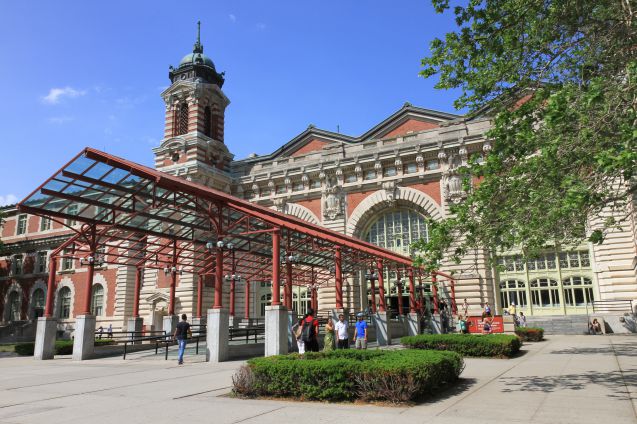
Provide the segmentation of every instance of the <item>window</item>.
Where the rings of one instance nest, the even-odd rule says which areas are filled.
[[[184,102],[179,107],[177,113],[177,117],[175,125],[176,130],[175,135],[183,135],[188,133],[189,109],[188,104]]]
[[[420,239],[428,240],[428,227],[424,216],[412,210],[404,209],[397,209],[386,212],[377,219],[370,227],[365,235],[364,239],[369,242],[394,251],[409,255],[410,244]]]
[[[40,231],[46,231],[51,229],[51,221],[50,219],[46,217],[42,217],[41,219],[40,226]]]
[[[303,182],[295,182],[293,186],[293,191],[302,191],[304,188]]]
[[[397,171],[396,167],[388,167],[384,169],[384,175],[388,177],[394,176],[397,175]]]
[[[71,291],[69,287],[62,287],[58,294],[58,317],[62,319],[66,319],[70,318],[71,304]]]
[[[204,110],[204,135],[209,136],[207,137],[212,137],[211,127],[212,125],[212,121],[211,110],[209,106],[206,106]]]
[[[103,314],[103,310],[104,290],[102,284],[95,284],[92,288],[91,314],[95,316],[100,316]]]
[[[365,180],[371,180],[376,179],[377,175],[376,171],[374,170],[369,170],[365,172],[364,177]]]
[[[96,219],[99,219],[103,220],[107,219],[110,212],[110,209],[106,207],[97,206],[96,209],[96,213],[95,215]],[[109,204],[111,204],[112,201],[110,197],[105,197],[103,198],[98,200],[102,203]]]
[[[21,298],[20,293],[16,291],[12,291],[8,298],[8,321],[19,321],[21,318]]]
[[[429,170],[435,170],[439,168],[439,161],[436,159],[431,159],[433,160],[428,160],[426,163],[426,169]]]
[[[533,280],[530,285],[532,301],[534,307],[560,307],[560,302],[558,284],[555,280],[544,278]]]
[[[356,182],[357,180],[357,178],[355,174],[348,174],[345,178],[345,182],[350,183]]]
[[[407,174],[416,173],[418,169],[416,163],[409,163],[404,165],[404,173]]]
[[[14,275],[21,275],[23,272],[23,264],[24,260],[23,255],[15,255],[13,258],[13,267]]]
[[[272,294],[270,292],[269,294],[265,294],[261,296],[260,301],[260,308],[261,316],[265,316],[265,307],[271,305]]]
[[[562,269],[573,268],[590,268],[590,259],[588,251],[574,251],[572,252],[560,252],[559,257],[559,264]]]
[[[45,273],[47,270],[47,256],[48,256],[46,251],[41,251],[37,253],[37,255],[36,272],[41,273]]]
[[[585,306],[586,304],[591,305],[594,298],[592,281],[588,278],[584,277],[570,277],[563,281],[565,302],[566,306]]]
[[[221,116],[216,109],[216,105],[215,107],[215,111],[214,109],[211,116],[211,137],[216,140],[223,141],[222,138],[222,133],[219,128],[221,119]]]
[[[39,318],[39,317],[43,316],[45,304],[45,293],[43,289],[39,288],[33,292],[32,299],[33,315],[33,319]]]
[[[524,271],[525,262],[521,256],[507,256],[503,257],[498,257],[497,264],[503,268],[501,272],[505,273],[508,272],[519,272]]]
[[[312,180],[310,183],[310,188],[312,189],[321,188],[321,184],[320,180]]]
[[[73,269],[74,262],[72,256],[71,258],[72,253],[71,249],[67,248],[68,249],[64,249],[63,253],[62,262],[62,271],[70,270]]]
[[[25,214],[20,214],[17,220],[17,224],[16,235],[21,235],[26,233],[27,227],[27,215]]]
[[[260,196],[262,197],[266,197],[270,195],[270,190],[266,188],[265,188],[260,191]]]
[[[78,205],[76,204],[70,204],[67,208],[67,214],[70,215],[74,216],[78,215],[79,211]],[[66,220],[66,224],[70,226],[73,226],[77,224],[77,220],[70,218]]]
[[[499,284],[501,304],[503,308],[508,308],[513,303],[520,308],[524,308],[528,305],[526,291],[525,292],[526,283],[518,280],[506,280]]]
[[[287,192],[286,186],[282,185],[278,185],[280,186],[276,186],[276,194],[283,194]]]

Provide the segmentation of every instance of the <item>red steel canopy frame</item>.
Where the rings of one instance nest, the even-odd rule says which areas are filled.
[[[72,229],[76,234],[56,250],[52,258],[45,316],[51,316],[56,260],[60,258],[84,258],[89,269],[84,309],[89,309],[92,283],[92,270],[95,263],[110,263],[137,267],[134,316],[138,315],[139,292],[143,268],[162,269],[171,276],[169,314],[174,313],[174,299],[177,276],[183,273],[195,273],[201,276],[215,275],[215,299],[213,308],[221,308],[224,275],[237,273],[249,281],[272,280],[272,305],[280,304],[281,259],[293,254],[296,260],[286,277],[295,285],[321,285],[335,280],[337,290],[342,288],[343,275],[358,273],[373,261],[390,268],[409,268],[413,266],[410,258],[365,242],[193,182],[90,148],[86,148],[81,152],[18,205],[20,211],[59,220]],[[337,308],[342,308],[342,293],[337,293]]]

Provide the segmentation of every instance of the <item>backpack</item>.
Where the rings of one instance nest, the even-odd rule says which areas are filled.
[[[311,342],[315,337],[315,329],[314,324],[315,320],[310,321],[304,320],[302,329],[301,334],[301,340],[304,342]]]

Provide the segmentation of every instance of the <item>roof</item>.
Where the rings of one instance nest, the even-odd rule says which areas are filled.
[[[238,198],[226,193],[90,148],[86,148],[17,205],[19,210],[58,220],[72,219],[82,223],[75,240],[74,255],[79,257],[93,253],[96,246],[91,247],[91,237],[95,237],[97,245],[108,248],[104,262],[158,268],[175,265],[187,272],[207,272],[211,270],[212,257],[208,245],[219,240],[235,245],[238,258],[236,271],[247,277],[264,279],[271,267],[272,251],[272,233],[280,230],[283,249],[289,254],[297,255],[299,259],[295,269],[295,284],[305,284],[307,275],[321,274],[328,279],[334,262],[334,250],[340,250],[343,258],[343,272],[351,274],[366,268],[375,260],[383,260],[390,267],[412,267],[412,259],[366,242]]]

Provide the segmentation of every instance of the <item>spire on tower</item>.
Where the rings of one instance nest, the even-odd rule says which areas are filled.
[[[198,28],[197,31],[197,39],[195,45],[194,43],[193,53],[203,53],[203,46],[200,41],[200,27],[201,23],[199,20],[197,23]]]

